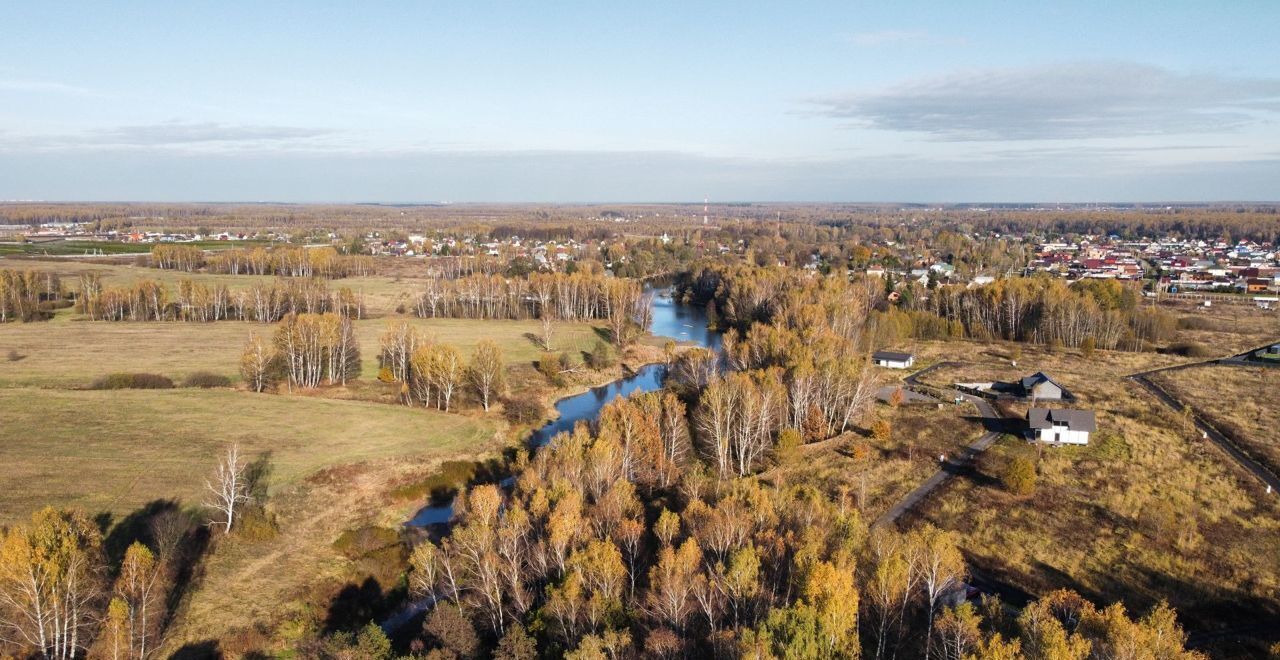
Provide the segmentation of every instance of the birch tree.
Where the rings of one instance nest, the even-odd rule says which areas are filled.
[[[224,519],[220,521],[215,520],[211,524],[222,525],[224,533],[229,533],[234,522],[235,513],[241,503],[248,501],[247,486],[245,475],[246,464],[241,459],[239,444],[232,444],[226,450],[215,469],[213,478],[205,482],[207,494],[204,506],[212,509]]]
[[[7,639],[35,652],[47,660],[68,660],[78,656],[88,645],[102,591],[102,538],[97,526],[81,513],[50,508],[35,512],[29,525],[15,527],[0,533],[0,639]]]
[[[489,410],[494,399],[499,396],[505,387],[504,367],[501,350],[495,342],[485,339],[478,343],[467,370],[468,379],[471,384],[485,411]]]
[[[276,357],[275,352],[271,345],[263,340],[258,334],[254,333],[250,337],[241,356],[240,365],[241,374],[247,385],[255,392],[262,393],[270,384],[271,373]]]

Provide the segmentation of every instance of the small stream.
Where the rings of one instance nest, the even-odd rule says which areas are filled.
[[[528,442],[531,447],[543,446],[559,433],[572,430],[579,421],[594,421],[604,406],[617,398],[661,389],[666,375],[666,365],[652,364],[640,368],[632,374],[582,393],[560,399],[555,405],[557,418],[531,433]],[[705,310],[679,304],[671,298],[671,288],[652,289],[652,321],[650,332],[657,336],[669,337],[681,342],[690,342],[702,347],[718,350],[721,344],[720,334],[708,328]],[[419,510],[406,525],[417,527],[447,524],[453,515],[453,502],[441,505],[427,506]]]

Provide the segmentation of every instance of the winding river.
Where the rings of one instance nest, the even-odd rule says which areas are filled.
[[[561,399],[555,405],[558,417],[531,433],[529,444],[535,447],[544,445],[560,432],[569,431],[580,421],[594,421],[603,407],[615,398],[661,389],[666,375],[666,366],[659,364],[651,364],[640,368],[632,374],[582,393]],[[707,328],[707,318],[703,309],[679,304],[673,300],[670,288],[652,289],[652,318],[650,332],[656,336],[669,337],[681,342],[718,350],[721,343],[720,334]],[[441,505],[427,506],[419,510],[407,524],[411,526],[422,527],[447,523],[452,516],[453,507],[451,503]]]

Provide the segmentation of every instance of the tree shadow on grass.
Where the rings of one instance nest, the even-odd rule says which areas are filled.
[[[167,628],[178,605],[198,582],[203,572],[203,561],[209,547],[210,537],[209,528],[198,523],[198,514],[182,508],[177,500],[160,499],[150,502],[114,523],[111,513],[105,512],[95,515],[95,521],[105,531],[104,550],[112,574],[118,571],[128,547],[139,541],[156,553],[157,558],[170,566],[172,583],[165,597],[164,615],[159,625],[161,634]],[[192,646],[190,653],[197,654],[182,657],[221,657],[214,642],[213,655],[198,655],[208,649],[198,644]]]
[[[118,566],[123,559],[126,549],[135,542],[141,542],[155,550],[156,540],[152,528],[153,522],[165,514],[182,511],[177,500],[157,499],[146,504],[117,521],[110,512],[101,512],[94,519],[104,534],[103,548],[110,566]]]
[[[1013,418],[993,418],[977,415],[963,415],[961,419],[981,425],[985,431],[1014,435],[1021,435],[1026,429],[1026,424],[1025,420]]]
[[[544,351],[549,350],[543,343],[542,337],[532,332],[527,332],[521,335],[536,347]]]
[[[246,465],[244,475],[247,494],[256,502],[265,503],[267,496],[270,478],[275,468],[272,461],[273,451],[266,450],[261,453],[251,462]]]
[[[324,624],[324,631],[328,634],[341,631],[351,631],[358,630],[369,622],[383,619],[395,609],[404,599],[404,589],[397,587],[384,589],[381,582],[373,576],[367,576],[360,583],[351,582],[342,587],[330,601]]]
[[[169,656],[169,660],[220,660],[224,657],[219,648],[219,644],[217,640],[206,640],[199,642],[191,642],[184,645]]]

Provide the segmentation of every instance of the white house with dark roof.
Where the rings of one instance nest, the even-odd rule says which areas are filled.
[[[1094,411],[1063,409],[1053,409],[1034,407],[1028,410],[1027,419],[1029,428],[1028,435],[1030,440],[1054,444],[1088,445],[1090,433],[1096,431],[1096,420]]]
[[[875,365],[889,368],[902,369],[911,368],[914,364],[914,355],[910,353],[887,351],[877,351],[872,354],[872,360]]]

